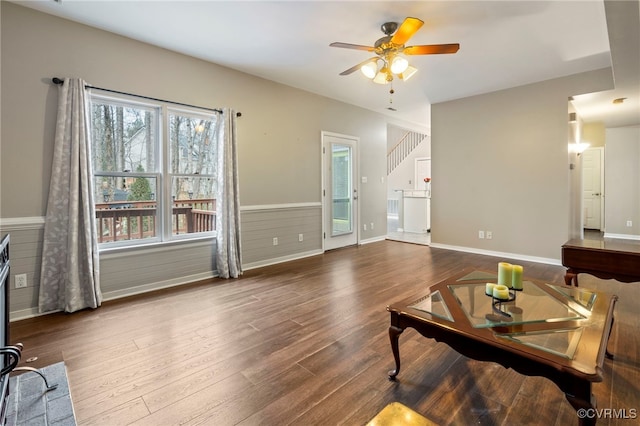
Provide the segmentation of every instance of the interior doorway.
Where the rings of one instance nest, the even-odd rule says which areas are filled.
[[[425,178],[431,178],[430,137],[426,132],[407,129],[388,124],[387,141],[387,239],[426,245],[430,245],[430,183],[425,182]]]
[[[582,154],[582,199],[583,213],[582,217],[583,223],[584,230],[604,231],[604,184],[603,180],[604,176],[604,147],[587,148]]]

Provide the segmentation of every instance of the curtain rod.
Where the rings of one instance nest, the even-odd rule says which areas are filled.
[[[130,93],[109,89],[88,85],[84,85],[87,89],[91,88],[108,92],[113,93],[130,96],[141,98],[148,100],[174,104],[177,105],[195,108],[222,113],[222,110],[218,109],[202,107],[173,101],[169,101],[161,99]],[[57,77],[52,78],[52,82],[57,85],[62,85],[64,82],[64,80]],[[241,117],[241,112],[237,112],[236,115],[237,117]]]

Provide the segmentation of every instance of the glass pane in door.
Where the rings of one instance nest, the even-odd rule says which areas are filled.
[[[350,146],[339,144],[332,144],[331,155],[332,153],[332,165],[331,169],[332,181],[332,213],[331,230],[332,236],[353,233],[352,207],[352,194],[353,190],[352,173],[352,151]]]

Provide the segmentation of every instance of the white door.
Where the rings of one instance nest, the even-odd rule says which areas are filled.
[[[429,186],[424,179],[428,177],[429,179],[431,176],[431,159],[425,157],[415,158],[415,181],[414,186],[416,190],[428,190]]]
[[[589,229],[602,230],[602,212],[603,208],[602,189],[602,181],[603,147],[596,147],[585,150],[582,155],[583,197],[583,227]]]
[[[423,194],[428,198],[425,202],[425,207],[426,223],[423,230],[418,232],[431,231],[430,220],[430,207],[431,187],[430,183],[425,182],[425,178],[431,178],[431,159],[427,157],[421,157],[415,159],[415,183],[414,185],[416,190],[422,190],[427,191]]]
[[[358,226],[357,157],[357,138],[322,131],[323,195],[323,221],[324,251],[358,244]]]

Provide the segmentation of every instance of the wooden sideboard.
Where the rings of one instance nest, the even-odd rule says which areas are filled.
[[[597,240],[571,239],[562,246],[562,265],[568,268],[565,277],[565,282],[568,286],[572,284],[578,285],[577,273],[586,273],[604,279],[614,279],[624,282],[640,282],[640,241],[630,240],[615,240],[611,239]]]

